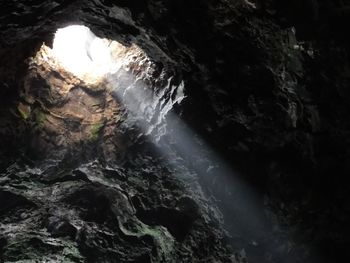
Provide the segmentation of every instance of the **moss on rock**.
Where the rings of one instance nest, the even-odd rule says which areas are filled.
[[[99,137],[100,132],[102,129],[104,125],[104,123],[103,122],[99,122],[91,125],[90,134],[90,140],[92,141],[96,141]]]

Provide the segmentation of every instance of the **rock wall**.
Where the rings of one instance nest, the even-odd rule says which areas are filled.
[[[0,254],[5,261],[38,260],[49,262],[241,262],[245,256],[253,262],[340,262],[348,244],[349,195],[346,180],[349,170],[349,91],[349,45],[344,27],[349,20],[348,1],[228,1],[181,0],[117,1],[16,1],[1,2],[0,73],[0,120],[1,150],[0,217],[1,223]],[[219,169],[213,177],[209,163],[200,171],[189,168],[188,163],[207,163],[201,155],[186,157],[175,154],[171,165],[165,161],[164,154],[157,153],[145,133],[127,120],[127,114],[121,106],[126,100],[115,98],[104,89],[92,91],[79,81],[61,72],[50,75],[44,65],[33,66],[28,58],[34,57],[44,41],[50,47],[55,30],[70,24],[85,24],[98,36],[115,40],[127,47],[138,46],[149,60],[139,68],[137,59],[132,72],[134,77],[153,87],[151,94],[159,95],[165,86],[163,96],[151,96],[155,106],[169,104],[183,124],[165,127],[156,122],[150,132],[159,144],[169,145],[168,139],[181,127],[188,127],[238,173],[239,179],[248,184],[256,193],[271,223],[270,233],[258,239],[239,235],[233,223],[241,214],[231,207],[232,189],[216,182],[228,180]],[[187,97],[180,103],[173,103],[177,95]],[[54,158],[46,158],[54,149],[60,153]],[[44,93],[56,85],[64,89]],[[92,121],[82,129],[82,119]],[[103,105],[92,110],[90,105]],[[69,119],[65,122],[60,111]],[[64,134],[65,140],[58,140]]]

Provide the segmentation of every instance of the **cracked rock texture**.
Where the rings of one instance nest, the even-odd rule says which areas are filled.
[[[344,27],[350,20],[349,1],[311,0],[300,1],[218,0],[97,0],[54,1],[15,0],[0,2],[0,262],[286,262],[342,263],[349,243],[349,188],[346,180],[350,172],[349,45]],[[114,41],[124,47],[119,55],[126,61],[116,73],[97,83],[89,84],[65,71],[51,59],[50,48],[56,30],[71,24],[82,24],[90,28],[96,36]],[[260,209],[259,215],[267,222],[263,229],[245,222],[248,209],[244,196],[238,196],[239,187],[229,183],[235,177],[246,183],[256,195]],[[227,163],[236,173],[226,173],[222,163]],[[190,143],[180,130],[192,132]],[[191,152],[183,153],[190,148],[196,149]]]

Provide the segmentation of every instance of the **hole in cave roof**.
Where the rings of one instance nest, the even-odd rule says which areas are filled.
[[[82,79],[90,78],[95,79],[101,78],[113,70],[113,66],[115,63],[112,58],[110,47],[109,49],[110,40],[98,38],[88,27],[81,25],[71,25],[57,30],[54,38],[52,51],[55,57],[62,67],[69,72]]]

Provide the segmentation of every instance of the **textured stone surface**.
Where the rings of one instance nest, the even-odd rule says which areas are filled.
[[[349,170],[349,44],[343,26],[349,22],[348,1],[234,1],[222,0],[76,1],[17,1],[3,1],[0,5],[0,80],[0,134],[1,138],[0,161],[0,256],[5,261],[37,260],[47,262],[244,262],[245,255],[250,262],[339,262],[348,247],[349,198],[346,180]],[[114,97],[100,84],[97,92],[89,92],[90,87],[63,72],[49,76],[45,63],[39,66],[30,62],[44,42],[50,47],[55,29],[74,23],[88,25],[96,35],[118,41],[128,47],[137,47],[144,53],[130,61],[130,75],[121,70],[116,76],[122,91],[129,91],[125,97]],[[256,192],[265,216],[271,225],[261,232],[255,227],[246,232],[243,226],[245,207],[241,207],[224,169],[214,165],[204,146],[194,154],[180,155],[171,139],[187,141],[176,134],[184,125],[166,125],[157,119],[167,118],[169,109],[176,113],[238,172],[242,180],[248,182]],[[153,88],[128,112],[121,107],[140,85]],[[161,145],[175,149],[168,157],[161,153],[154,152],[147,133]],[[78,107],[77,95],[88,108]],[[85,119],[93,122],[87,126],[82,124]],[[181,95],[184,82],[186,100]],[[153,115],[147,115],[150,102]],[[100,105],[94,111],[88,106]],[[135,124],[143,121],[141,129]],[[229,235],[222,230],[225,226]]]

